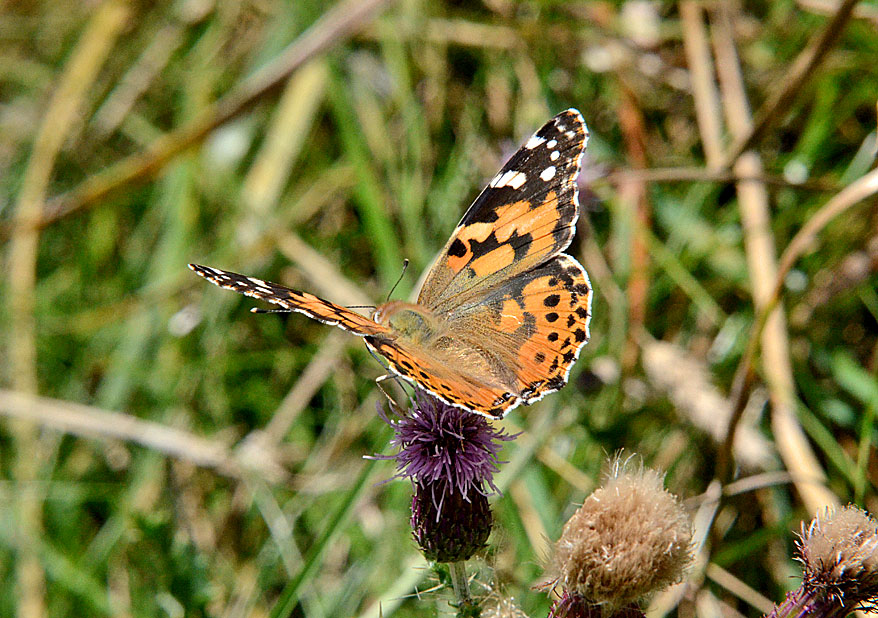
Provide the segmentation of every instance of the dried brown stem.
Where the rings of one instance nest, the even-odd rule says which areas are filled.
[[[695,111],[707,165],[712,170],[721,167],[723,154],[721,106],[717,89],[709,43],[703,19],[703,10],[701,4],[692,0],[685,0],[679,5],[685,52],[690,71]]]
[[[781,256],[773,285],[770,294],[752,326],[747,348],[739,364],[736,374],[736,383],[739,375],[753,376],[753,361],[758,350],[760,340],[769,316],[777,307],[785,278],[796,261],[811,247],[818,233],[834,218],[853,206],[878,192],[878,168],[852,183],[827,202],[818,212],[813,215],[793,238]],[[735,405],[741,407],[745,405],[746,389],[739,387],[733,389],[732,398]]]
[[[713,182],[717,183],[747,181],[755,181],[768,185],[797,188],[810,191],[825,192],[836,192],[841,188],[832,180],[818,180],[795,183],[784,178],[764,173],[745,175],[737,173],[733,170],[713,170],[703,167],[674,167],[670,168],[626,169],[617,169],[610,172],[605,176],[595,179],[592,184],[606,183],[615,184],[628,180],[637,180],[647,182]]]
[[[733,410],[719,464],[719,479],[728,481],[733,468],[729,457],[736,427],[753,377],[750,369],[758,341],[762,351],[761,360],[771,400],[773,434],[785,464],[795,480],[798,493],[810,511],[838,502],[836,498],[824,485],[812,482],[826,478],[794,413],[796,402],[785,319],[779,307],[767,311],[760,337],[753,338],[735,377],[733,400]],[[767,195],[764,185],[758,182],[740,181],[737,186],[740,209],[745,236],[745,247],[752,284],[753,301],[757,311],[764,311],[769,304],[777,273],[777,260],[771,229]],[[753,127],[733,35],[733,10],[728,4],[719,4],[715,13],[714,44],[728,126],[739,143],[752,143],[748,137]],[[762,163],[756,152],[742,152],[733,159],[735,172],[742,175],[762,174]]]
[[[776,88],[756,113],[753,121],[746,131],[740,132],[735,138],[725,157],[723,167],[731,167],[739,157],[763,137],[768,129],[788,111],[789,107],[804,85],[814,74],[816,69],[835,44],[851,17],[858,0],[842,0],[831,19],[821,31],[813,37],[808,46],[801,51],[786,74],[782,84]]]
[[[243,473],[242,467],[230,447],[216,440],[206,439],[162,424],[144,420],[125,414],[107,411],[96,407],[60,400],[30,395],[10,390],[0,389],[0,415],[26,421],[44,428],[92,439],[107,440],[121,440],[140,445],[174,458],[191,462],[199,466],[215,469],[225,475],[239,478]],[[275,461],[262,457],[256,471],[274,480],[283,479],[284,471]]]
[[[623,208],[631,208],[634,221],[629,249],[630,259],[630,272],[626,288],[628,312],[628,329],[629,335],[622,356],[622,367],[624,372],[629,372],[637,362],[639,349],[633,335],[642,328],[645,322],[648,291],[649,253],[645,237],[645,230],[650,229],[651,211],[646,184],[641,180],[633,179],[629,177],[618,185],[619,198]],[[647,166],[644,120],[638,102],[632,90],[622,84],[619,111],[619,118],[628,157],[634,167],[641,169]]]
[[[40,233],[29,224],[32,220],[39,217],[57,157],[65,140],[74,126],[92,85],[124,26],[128,10],[123,3],[112,0],[104,3],[95,11],[67,61],[41,121],[27,165],[16,201],[9,256],[8,275],[9,322],[8,369],[12,386],[23,393],[34,394],[38,392],[35,294]],[[27,618],[46,615],[45,594],[45,576],[35,549],[42,531],[42,497],[39,492],[25,492],[17,497],[15,504],[17,522],[15,575],[18,586],[17,615]],[[38,478],[46,450],[38,435],[38,426],[20,419],[12,424],[16,456],[13,476],[18,483],[32,483]]]

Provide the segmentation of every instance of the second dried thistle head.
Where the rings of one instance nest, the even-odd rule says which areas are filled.
[[[677,498],[663,488],[663,476],[652,470],[615,458],[605,484],[593,492],[565,525],[562,535],[555,547],[553,566],[557,574],[553,586],[562,589],[564,602],[580,602],[584,606],[603,606],[605,615],[609,615],[651,593],[680,581],[692,557],[690,519]]]

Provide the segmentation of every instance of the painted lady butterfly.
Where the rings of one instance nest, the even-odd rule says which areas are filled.
[[[579,111],[570,108],[543,125],[509,160],[475,200],[425,276],[416,304],[392,300],[377,307],[369,318],[305,292],[223,270],[192,264],[188,267],[216,285],[272,303],[364,337],[368,347],[384,356],[393,372],[452,405],[493,418],[500,418],[519,404],[529,404],[565,386],[571,368],[588,339],[592,290],[587,274],[577,260],[563,252],[571,242],[579,214],[577,179],[589,132]]]

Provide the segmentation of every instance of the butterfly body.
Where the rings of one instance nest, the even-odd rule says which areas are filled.
[[[371,319],[307,293],[232,272],[191,264],[190,268],[216,285],[271,302],[364,337],[367,347],[386,358],[390,370],[453,405],[497,419],[519,404],[530,404],[565,385],[570,369],[587,340],[592,292],[586,272],[574,258],[562,252],[571,243],[579,210],[576,182],[587,137],[585,124],[577,110],[566,110],[544,125],[513,155],[473,203],[426,274],[416,302],[390,301],[375,308]]]

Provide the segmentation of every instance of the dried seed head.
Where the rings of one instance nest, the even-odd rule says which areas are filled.
[[[617,458],[612,464],[610,476],[604,486],[594,491],[567,523],[555,548],[554,564],[558,574],[555,584],[590,603],[610,606],[611,610],[622,607],[662,588],[681,580],[685,568],[691,560],[691,530],[689,518],[676,498],[664,489],[662,476],[649,469],[628,465]]]
[[[803,588],[826,595],[831,601],[850,611],[860,605],[874,607],[878,599],[878,522],[866,512],[852,505],[816,516],[802,532],[798,546],[801,560],[804,565],[804,577]]]

